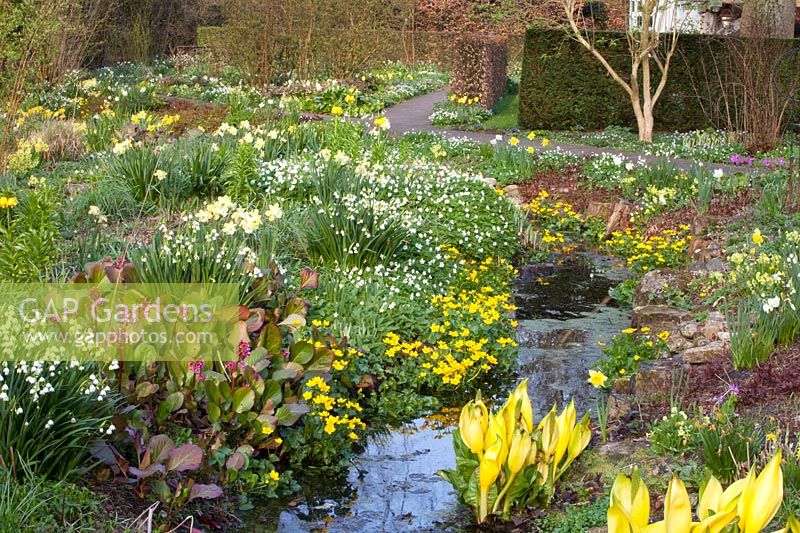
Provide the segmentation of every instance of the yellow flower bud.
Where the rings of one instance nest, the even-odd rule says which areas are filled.
[[[525,466],[530,450],[532,446],[532,442],[529,434],[523,430],[517,429],[512,437],[508,458],[508,466],[512,474],[516,474]]]
[[[482,491],[488,491],[489,487],[495,482],[500,472],[502,463],[500,457],[503,446],[503,438],[498,434],[496,434],[493,444],[487,447],[486,451],[481,459],[479,466],[479,484]]]
[[[478,455],[482,454],[484,447],[484,433],[488,423],[488,419],[486,407],[479,401],[477,402],[470,402],[464,406],[461,412],[459,423],[459,432],[462,440],[472,452]]]

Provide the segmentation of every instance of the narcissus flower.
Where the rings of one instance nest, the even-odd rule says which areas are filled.
[[[599,371],[589,370],[589,377],[587,381],[591,384],[596,388],[602,388],[605,384],[608,378],[606,375]]]

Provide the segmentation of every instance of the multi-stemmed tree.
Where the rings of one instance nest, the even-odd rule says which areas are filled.
[[[640,0],[639,8],[640,20],[631,22],[626,34],[631,61],[629,73],[618,72],[598,49],[590,32],[584,28],[580,16],[578,0],[562,0],[572,36],[586,48],[603,66],[612,78],[619,84],[629,97],[636,120],[640,141],[652,142],[654,127],[654,109],[666,86],[670,67],[676,48],[680,31],[684,21],[678,18],[678,0]]]

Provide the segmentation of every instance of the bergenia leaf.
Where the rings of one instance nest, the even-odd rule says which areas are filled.
[[[166,466],[169,471],[179,472],[198,469],[203,459],[203,451],[199,446],[192,444],[185,444],[172,450],[169,454]]]

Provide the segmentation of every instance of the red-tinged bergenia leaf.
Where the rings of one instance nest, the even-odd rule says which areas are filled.
[[[144,479],[149,477],[157,473],[163,473],[165,470],[164,465],[160,464],[150,464],[147,468],[141,469],[132,466],[128,468],[128,472],[134,476],[140,479]]]
[[[303,268],[300,272],[300,278],[301,282],[299,290],[310,289],[317,289],[318,287],[319,273],[309,268]]]
[[[220,497],[224,491],[216,484],[194,484],[190,491],[189,500],[200,498],[205,499],[214,499]]]
[[[199,468],[203,457],[203,451],[199,446],[192,444],[185,444],[174,449],[169,452],[166,467],[170,471],[180,472]]]
[[[170,453],[176,447],[173,441],[168,435],[154,435],[149,442],[149,447],[151,451],[152,461],[154,463],[162,463],[167,460]]]

